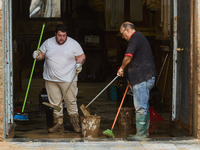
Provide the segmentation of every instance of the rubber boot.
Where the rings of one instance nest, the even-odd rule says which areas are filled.
[[[76,133],[80,133],[81,131],[81,129],[79,123],[79,115],[77,114],[73,114],[71,115],[70,116],[70,120],[74,130]]]
[[[57,117],[55,121],[54,119],[54,123],[55,125],[53,127],[48,129],[48,132],[53,133],[53,132],[57,132],[64,131],[63,118],[64,117],[58,117],[58,119]]]
[[[129,135],[129,139],[142,140],[143,140],[149,137],[149,132],[150,120],[149,113],[146,115],[137,115],[136,113],[136,134],[134,135]]]

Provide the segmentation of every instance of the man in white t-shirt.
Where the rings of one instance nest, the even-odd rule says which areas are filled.
[[[55,36],[48,39],[42,44],[38,51],[33,51],[33,58],[40,60],[45,59],[44,66],[43,77],[45,81],[45,85],[50,103],[54,105],[58,105],[62,97],[74,76],[76,72],[77,73],[81,72],[82,68],[82,63],[85,59],[85,55],[82,48],[78,42],[71,38],[67,36],[67,28],[65,25],[59,24],[56,28],[55,32]],[[77,85],[77,75],[65,96],[64,100],[66,104],[68,113],[75,132],[82,132],[79,124],[79,117],[78,113],[76,93]],[[52,132],[60,131],[64,130],[63,121],[63,113],[62,108],[60,112],[56,110],[53,111],[54,119],[54,126],[47,131]],[[62,103],[59,107],[63,108]]]

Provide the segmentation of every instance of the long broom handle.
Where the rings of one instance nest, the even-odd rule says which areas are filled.
[[[75,78],[78,74],[79,73],[75,73],[75,74],[69,85],[66,90],[65,93],[64,93],[62,98],[57,106],[60,106],[67,93]],[[82,66],[85,60],[84,58],[81,63]]]
[[[129,87],[129,84],[128,84],[122,99],[121,103],[119,107],[114,121],[112,126],[111,130],[113,130],[118,116],[123,103],[127,92]]]
[[[27,98],[30,85],[33,73],[36,61],[36,57],[34,60],[34,62],[32,68],[32,69],[29,81],[28,86],[27,88],[25,97],[22,109],[22,113],[23,113],[25,106]],[[38,44],[37,51],[39,51],[39,47],[41,42],[42,37],[45,26],[45,24],[43,24],[42,30],[40,36],[39,43]]]
[[[64,94],[64,95],[57,106],[61,106],[60,105],[62,102],[68,91],[73,82],[73,81],[77,75],[77,73],[75,73],[75,74],[69,85]]]
[[[164,67],[168,56],[168,52],[166,56],[163,64],[158,77],[155,85],[157,85],[157,84],[159,80]]]
[[[167,67],[166,72],[164,85],[162,98],[161,101],[162,104],[164,101],[163,102],[164,98],[165,92],[167,80],[168,75],[168,71],[170,62],[170,55],[169,55]]]
[[[86,108],[95,100],[96,100],[97,97],[103,92],[104,92],[105,89],[111,84],[119,77],[117,75],[104,89],[94,98],[93,99],[85,108]]]

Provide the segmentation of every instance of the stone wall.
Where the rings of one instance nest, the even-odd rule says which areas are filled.
[[[4,0],[0,0],[0,140],[2,140],[4,136],[3,127],[3,73],[2,75],[3,62],[2,64],[3,57],[2,36],[3,36],[2,27],[2,1]]]
[[[194,23],[195,21],[194,28],[194,57],[195,55],[194,62],[194,83],[198,83],[193,87],[195,87],[194,96],[194,119],[193,123],[194,127],[194,133],[196,138],[200,139],[200,3],[199,1],[195,1],[194,8],[194,19],[195,17]]]

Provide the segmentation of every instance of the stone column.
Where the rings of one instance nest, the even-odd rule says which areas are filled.
[[[196,138],[200,139],[200,1],[196,1],[196,0],[194,2],[194,37],[193,43],[194,47],[194,85],[195,83],[194,90],[194,103],[193,108],[194,106],[193,117],[193,124],[194,134]]]

